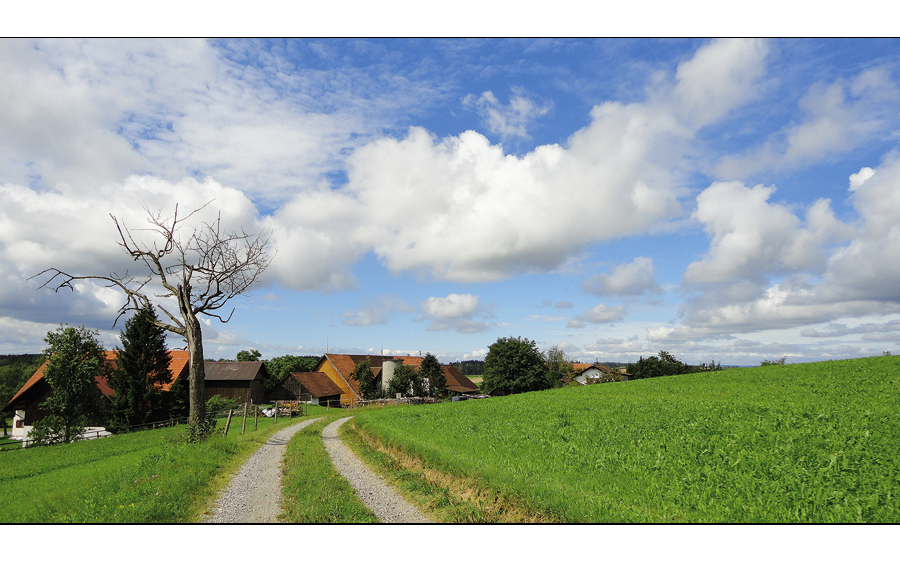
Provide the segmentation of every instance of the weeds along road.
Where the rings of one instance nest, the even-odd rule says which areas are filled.
[[[418,508],[408,502],[386,482],[374,473],[338,439],[338,428],[353,417],[346,417],[337,420],[325,427],[322,434],[326,450],[329,454],[335,467],[356,491],[358,498],[384,523],[432,523]]]
[[[277,516],[280,512],[282,469],[282,464],[288,443],[294,434],[309,425],[321,420],[321,417],[299,423],[277,432],[247,460],[216,502],[213,514],[202,521],[206,523],[278,523]]]

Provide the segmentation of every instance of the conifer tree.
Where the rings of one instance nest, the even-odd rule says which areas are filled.
[[[120,430],[126,427],[142,424],[163,418],[160,386],[172,381],[172,374],[169,368],[170,360],[166,344],[166,333],[157,323],[156,315],[152,307],[144,307],[126,322],[125,328],[121,333],[122,349],[117,352],[117,367],[110,380],[110,386],[115,392],[110,423],[111,429]]]

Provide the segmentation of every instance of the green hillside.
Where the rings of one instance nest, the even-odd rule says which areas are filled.
[[[430,465],[450,473],[477,477],[481,482],[559,520],[573,522],[900,522],[900,427],[896,415],[900,397],[900,357],[879,357],[853,360],[739,369],[563,389],[484,400],[362,412],[356,417],[359,428],[426,460]]]

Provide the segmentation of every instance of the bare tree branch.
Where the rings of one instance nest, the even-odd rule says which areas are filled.
[[[243,293],[257,281],[270,264],[274,254],[269,249],[271,235],[267,233],[222,232],[221,213],[213,223],[204,222],[193,227],[186,238],[178,236],[187,221],[211,203],[211,201],[183,217],[179,216],[177,204],[172,217],[163,217],[161,210],[155,213],[147,209],[149,227],[138,230],[153,233],[155,240],[150,244],[136,239],[132,231],[114,215],[110,214],[119,234],[119,245],[136,262],[143,263],[149,273],[141,277],[111,273],[107,276],[93,275],[74,275],[57,268],[49,268],[28,279],[52,274],[39,288],[50,288],[57,292],[64,287],[74,291],[74,282],[84,280],[102,281],[124,293],[126,300],[112,326],[127,312],[155,305],[173,322],[156,321],[158,326],[185,338],[190,352],[190,378],[191,426],[195,427],[202,422],[205,401],[203,397],[203,359],[201,330],[197,315],[203,314],[225,323],[230,321],[235,309],[226,317],[216,312],[233,298]],[[148,294],[147,287],[155,279],[167,292],[151,296],[160,299],[174,299],[179,307],[177,313],[168,310]]]

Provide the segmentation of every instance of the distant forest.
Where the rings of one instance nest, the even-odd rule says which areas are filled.
[[[14,355],[0,355],[0,366],[5,366],[20,363],[25,363],[30,364],[40,358],[42,354],[16,354]]]

